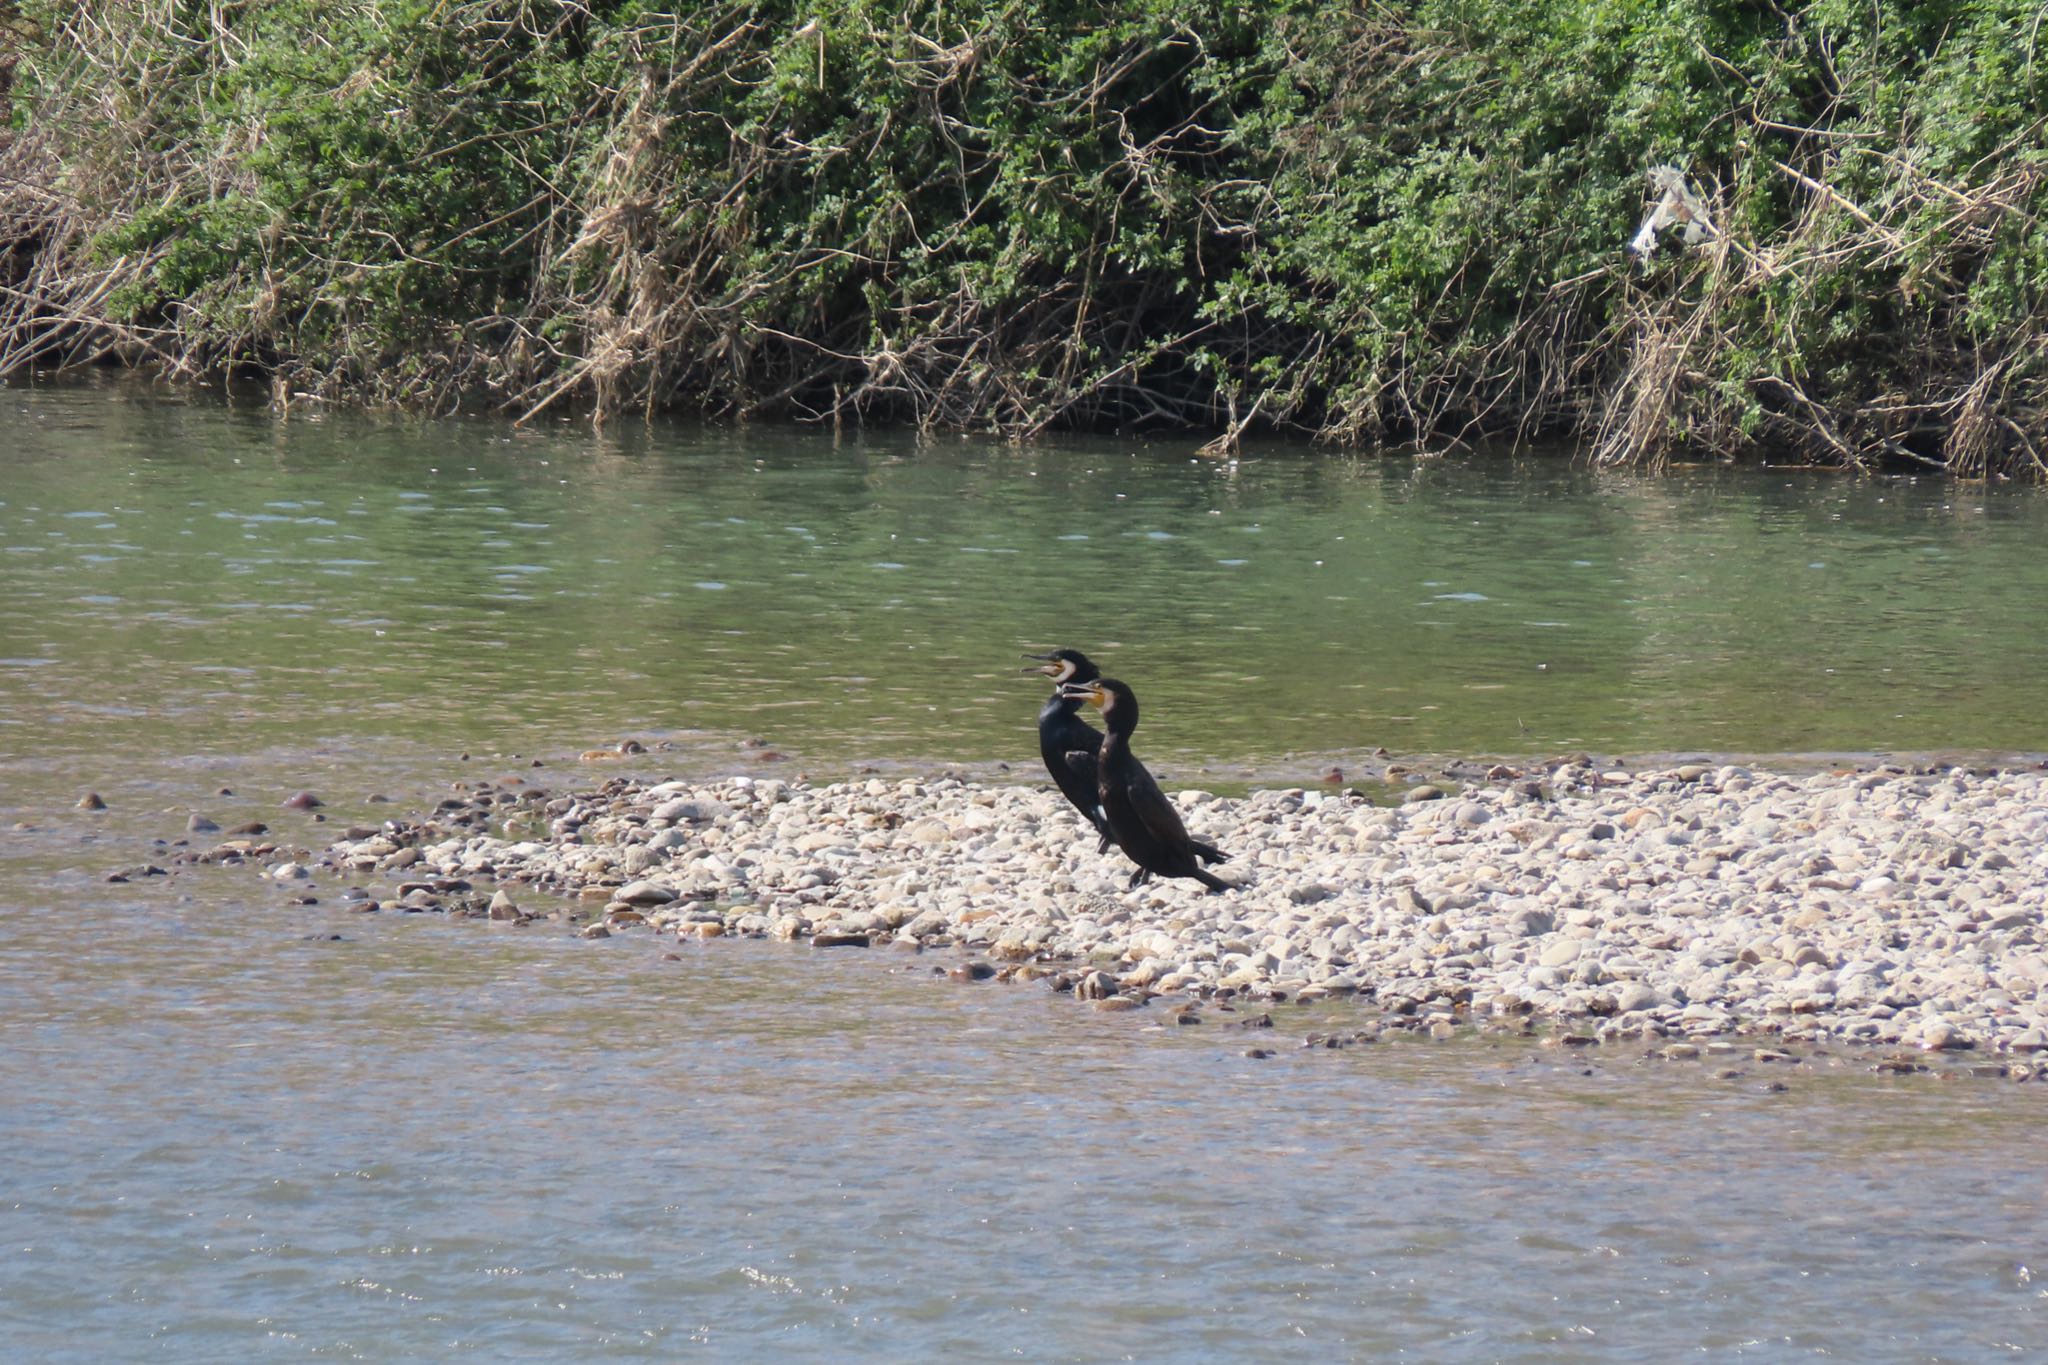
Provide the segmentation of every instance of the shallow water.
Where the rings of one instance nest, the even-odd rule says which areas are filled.
[[[316,845],[339,825],[436,798],[443,781],[513,772],[561,788],[613,772],[707,773],[776,762],[733,745],[758,733],[824,774],[862,762],[990,764],[1022,747],[1038,684],[1006,671],[1025,644],[1093,640],[1158,696],[1154,751],[1284,779],[1295,756],[1363,748],[1413,696],[1408,745],[1458,752],[1554,746],[2039,749],[2039,640],[2022,630],[2038,498],[1780,476],[1613,482],[1544,465],[1347,464],[1289,452],[1221,471],[1160,450],[843,447],[730,434],[516,435],[482,424],[303,423],[90,390],[5,394],[0,421],[0,1007],[0,1350],[7,1358],[806,1357],[1641,1359],[1680,1355],[1978,1360],[2046,1350],[2040,1086],[1868,1074],[1866,1057],[1676,1065],[1477,1042],[1302,1050],[1315,1011],[1251,1032],[1213,1008],[1200,1028],[1170,1027],[1153,1010],[1106,1016],[1035,987],[951,984],[924,958],[741,942],[682,945],[343,911],[329,883],[304,907],[250,870],[197,868],[116,884],[111,871],[170,859],[191,809]],[[575,764],[574,748],[631,732],[679,746],[616,766]],[[314,816],[279,809],[302,786],[331,802]],[[1803,706],[1787,693],[1828,676],[1839,689]],[[1317,546],[1353,600],[1310,574]],[[91,785],[112,809],[71,807]]]
[[[1200,1029],[1096,1013],[1038,988],[953,985],[916,958],[743,942],[684,947],[287,905],[249,873],[207,870],[113,888],[41,864],[57,894],[48,905],[11,907],[0,943],[0,1145],[0,1340],[14,1359],[445,1355],[670,1358],[699,1343],[718,1356],[1216,1359],[1299,1355],[1556,1361],[1709,1355],[1970,1360],[2048,1344],[2038,1267],[2048,1263],[2048,1198],[2038,1178],[2039,1088],[1739,1061],[1740,1076],[1613,1055],[1593,1065],[1521,1045],[1393,1043],[1336,1053],[1297,1047],[1301,1018],[1249,1032],[1214,1010]]]
[[[1077,644],[1136,685],[1147,706],[1142,751],[1179,764],[1286,780],[1382,745],[1402,755],[2048,749],[2047,496],[2035,490],[1714,469],[1649,480],[1588,473],[1563,460],[1351,460],[1286,448],[1221,466],[1171,446],[1110,443],[1039,448],[677,428],[519,433],[497,424],[294,419],[99,390],[6,391],[0,406],[0,750],[45,769],[129,747],[183,754],[415,741],[426,751],[553,752],[620,736],[763,740],[801,764],[1028,760],[1038,681],[1018,675],[1020,649]]]

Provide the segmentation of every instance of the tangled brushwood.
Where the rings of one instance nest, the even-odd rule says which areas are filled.
[[[0,81],[12,110],[0,156],[0,371],[16,375],[111,359],[197,378],[264,374],[281,404],[320,399],[611,415],[657,409],[1034,434],[1057,428],[1193,429],[1228,450],[1249,430],[1298,432],[1341,444],[1573,436],[1600,461],[1633,466],[1752,453],[1869,467],[1904,463],[1971,475],[2048,475],[2048,35],[2034,0],[1748,4],[1618,0],[1093,0],[809,0],[809,4],[607,0],[0,0]]]

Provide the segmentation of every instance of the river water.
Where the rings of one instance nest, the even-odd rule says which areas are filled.
[[[606,775],[932,768],[1027,774],[1037,683],[1010,671],[1021,648],[1082,644],[1141,686],[1148,750],[1185,780],[1287,781],[1381,745],[1408,753],[2047,750],[2048,650],[2038,626],[2048,501],[2023,490],[1703,469],[1656,481],[1596,476],[1554,460],[1346,460],[1282,449],[1218,467],[1175,447],[1104,443],[1034,449],[673,428],[617,432],[267,415],[120,387],[0,391],[0,1199],[0,1349],[10,1359],[763,1357],[1629,1359],[1710,1356],[1978,1360],[2048,1352],[2042,1087],[1959,1077],[1874,1075],[1854,1052],[1787,1066],[1736,1053],[1685,1065],[1478,1041],[1302,1049],[1317,1013],[1279,1014],[1271,1031],[1097,1013],[1032,988],[949,983],[920,958],[742,942],[682,945],[346,911],[325,884],[307,906],[246,870],[198,868],[110,883],[111,872],[170,861],[191,812],[316,844],[331,826],[436,799],[448,781],[513,773],[560,788]],[[633,736],[655,749],[617,764],[578,763],[577,751]],[[329,802],[310,814],[280,808],[301,788]]]

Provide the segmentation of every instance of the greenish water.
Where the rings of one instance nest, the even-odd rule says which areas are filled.
[[[90,388],[6,392],[0,415],[0,750],[39,767],[124,748],[189,754],[405,741],[427,750],[562,751],[628,736],[681,738],[723,752],[752,737],[823,773],[866,762],[1028,763],[1039,682],[1016,673],[1020,649],[1074,644],[1135,684],[1146,704],[1146,753],[1257,779],[1284,779],[1383,745],[1398,754],[1542,756],[1560,751],[1750,753],[2048,750],[2048,498],[2030,490],[1717,468],[1652,479],[1589,473],[1562,459],[1352,460],[1281,448],[1221,466],[1174,446],[1110,443],[1046,448],[677,427],[519,432],[499,424],[293,417]]]
[[[1873,1075],[1848,1052],[1794,1067],[1732,1056],[1695,1066],[1486,1043],[1304,1049],[1324,1010],[1248,1034],[1217,1008],[1200,1028],[1090,1010],[1037,988],[953,985],[925,958],[718,940],[702,944],[346,911],[331,880],[284,886],[254,871],[177,865],[189,811],[317,847],[336,826],[437,799],[448,781],[542,754],[551,788],[620,770],[565,755],[628,734],[673,745],[631,760],[643,775],[704,776],[749,767],[1028,763],[1041,688],[1014,655],[1060,641],[1098,652],[1146,696],[1146,752],[1181,766],[1280,779],[1361,750],[2043,748],[2038,495],[1763,474],[1616,481],[1548,462],[1345,462],[1288,450],[1220,469],[1158,446],[1033,449],[662,429],[618,434],[269,416],[115,390],[0,391],[0,1181],[0,1359],[45,1361],[402,1358],[1317,1360],[2001,1359],[2043,1350],[2042,1085]],[[303,786],[327,798],[324,811],[281,808]],[[170,875],[108,879],[150,861]]]

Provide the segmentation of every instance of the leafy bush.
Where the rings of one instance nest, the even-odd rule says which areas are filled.
[[[561,404],[978,427],[1025,435],[1062,425],[1298,430],[1339,442],[1575,434],[1601,459],[1636,463],[1764,449],[1853,464],[1906,460],[1973,474],[2044,471],[2048,60],[2036,4],[1824,0],[1782,7],[1666,0],[1386,0],[1337,11],[1303,0],[858,0],[677,6],[645,0],[108,0],[89,6],[22,0],[9,18],[16,131],[0,154],[0,369],[120,355],[199,375],[256,369],[279,393],[446,405],[477,398],[525,415]],[[1623,250],[1649,206],[1646,171],[1670,164],[1696,189],[1715,231],[1638,260]]]

